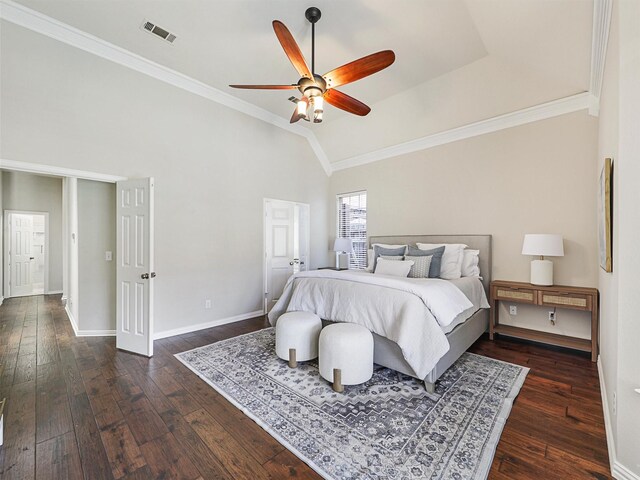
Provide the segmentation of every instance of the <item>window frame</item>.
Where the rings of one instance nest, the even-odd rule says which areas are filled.
[[[367,230],[367,199],[368,195],[366,190],[360,190],[356,191],[341,193],[336,195],[336,238],[351,238],[353,241],[354,252],[349,255],[349,269],[363,269],[367,267],[368,259],[368,250],[367,245],[368,241]],[[352,211],[357,211],[354,218],[347,220],[345,213],[341,206],[346,203],[342,199],[354,198],[358,197],[356,207],[350,205],[354,200],[349,200],[346,204],[350,206]],[[353,225],[358,225],[357,220],[360,220],[364,228],[353,229]],[[364,203],[364,208],[361,204]]]

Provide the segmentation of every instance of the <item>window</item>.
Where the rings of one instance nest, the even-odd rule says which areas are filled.
[[[366,191],[361,191],[337,195],[337,237],[351,238],[353,242],[353,247],[354,251],[350,256],[350,268],[361,269],[367,267],[367,231],[366,226],[367,208],[366,204],[367,200],[367,195]]]

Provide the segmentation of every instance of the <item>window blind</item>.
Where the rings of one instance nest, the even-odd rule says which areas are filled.
[[[367,267],[367,230],[366,226],[367,208],[367,195],[366,191],[349,193],[337,195],[337,237],[352,238],[354,251],[350,256],[350,268],[361,269]]]

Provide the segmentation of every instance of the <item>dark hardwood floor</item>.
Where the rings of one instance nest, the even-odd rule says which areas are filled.
[[[154,342],[155,356],[149,359],[116,350],[114,337],[75,337],[58,296],[36,296],[5,300],[0,310],[0,398],[7,397],[4,446],[0,448],[0,479],[7,479],[248,479],[321,478],[172,356],[172,354],[269,326],[262,317]],[[523,365],[531,369],[504,429],[489,479],[547,479],[610,478],[597,368],[584,356],[502,339],[492,342],[483,337],[472,348],[472,352]]]

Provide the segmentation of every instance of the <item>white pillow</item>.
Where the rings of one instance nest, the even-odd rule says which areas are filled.
[[[367,252],[367,266],[364,270],[368,272],[373,272],[374,258],[374,252],[373,248],[369,248]]]
[[[403,277],[407,277],[410,270],[414,263],[413,261],[389,260],[383,258],[378,256],[375,272],[375,274],[381,274],[397,276]]]
[[[464,249],[463,254],[463,260],[461,274],[464,277],[480,277],[479,260],[479,250]]]
[[[442,258],[440,274],[440,278],[445,279],[456,279],[462,276],[463,253],[467,245],[463,244],[436,244],[416,243],[417,247],[421,250],[428,250],[440,247],[445,246],[445,250]]]

